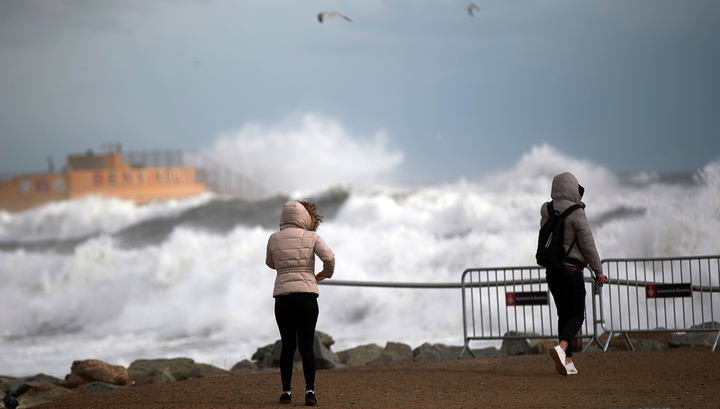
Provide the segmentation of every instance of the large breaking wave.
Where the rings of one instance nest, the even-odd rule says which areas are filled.
[[[289,196],[279,195],[255,202],[206,195],[197,198],[138,206],[126,201],[90,198],[52,204],[19,214],[0,213],[0,312],[0,367],[4,375],[24,375],[42,372],[62,377],[75,359],[95,358],[126,366],[135,359],[184,356],[226,368],[279,337],[272,313],[274,272],[264,265],[266,239],[277,227],[280,209]],[[642,257],[720,254],[720,162],[713,162],[689,177],[681,178],[650,174],[619,176],[596,164],[572,159],[548,146],[539,146],[524,155],[513,168],[476,180],[413,188],[379,186],[328,190],[312,195],[327,218],[318,231],[337,255],[336,279],[417,282],[459,282],[462,271],[467,267],[533,265],[540,205],[548,200],[552,176],[563,171],[572,171],[586,188],[587,211],[601,257]],[[427,341],[462,344],[462,310],[458,290],[404,290],[321,286],[319,330],[332,334],[336,341],[335,351],[371,342],[399,341],[415,346]]]

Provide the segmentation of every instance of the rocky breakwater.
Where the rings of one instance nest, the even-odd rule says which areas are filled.
[[[4,394],[10,393],[17,398],[21,409],[45,403],[58,396],[71,393],[90,393],[113,389],[210,377],[248,374],[262,372],[279,372],[281,344],[279,340],[271,344],[258,348],[249,360],[242,360],[228,370],[195,361],[189,358],[136,360],[127,368],[92,359],[72,362],[70,374],[63,379],[41,374],[24,377],[9,377],[0,375],[0,388]],[[374,344],[368,344],[337,352],[332,352],[333,338],[327,334],[317,331],[314,340],[316,367],[321,370],[400,362],[458,359],[464,347],[425,343],[413,349],[409,345],[395,342],[387,342],[384,347]],[[635,350],[651,351],[664,349],[697,346],[707,347],[711,346],[720,330],[720,323],[710,322],[690,328],[688,332],[668,332],[659,327],[654,333],[633,334],[628,338],[621,334],[610,339],[608,350],[630,350],[630,343]],[[539,339],[537,334],[521,333],[511,331],[506,333],[500,349],[492,347],[471,350],[476,357],[487,357],[532,354],[544,354],[558,342],[554,339]],[[297,352],[294,359],[294,370],[301,370],[303,365]],[[591,344],[590,350],[598,350],[597,344]],[[604,343],[608,339],[606,334],[599,338]],[[470,358],[471,354],[465,353],[462,358]],[[709,330],[704,332],[692,332],[701,329]]]
[[[94,392],[154,383],[174,382],[183,380],[216,376],[227,376],[232,372],[207,364],[197,363],[193,360],[188,358],[176,358],[174,359],[139,360],[133,362],[128,368],[93,359],[74,361],[71,366],[71,372],[63,379],[43,374],[24,377],[14,377],[0,376],[0,388],[5,394],[9,393],[16,397],[20,404],[19,408],[26,408],[48,402],[54,397],[72,393],[83,393]]]
[[[316,369],[331,369],[360,366],[371,364],[383,364],[407,361],[426,361],[442,359],[458,359],[463,346],[449,346],[442,344],[434,344],[426,343],[414,349],[405,343],[389,342],[383,347],[373,343],[360,346],[335,353],[331,350],[334,340],[327,334],[316,331],[314,342]],[[279,371],[282,340],[277,341],[260,348],[252,355],[252,360],[244,360],[233,367],[232,371],[245,373],[258,372],[274,372]],[[504,353],[493,347],[473,351],[476,356],[500,356]],[[294,370],[302,370],[301,358],[297,350],[294,359]]]

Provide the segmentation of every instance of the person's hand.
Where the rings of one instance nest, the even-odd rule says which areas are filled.
[[[326,278],[323,273],[318,273],[316,276],[315,274],[316,282],[319,282],[325,279]]]
[[[603,284],[606,282],[607,282],[607,277],[603,274],[599,274],[597,277],[597,282],[602,285]]]

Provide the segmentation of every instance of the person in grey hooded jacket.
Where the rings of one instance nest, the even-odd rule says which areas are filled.
[[[266,255],[266,264],[277,272],[273,293],[275,300],[275,316],[281,337],[282,345],[280,360],[281,377],[283,388],[279,403],[284,404],[291,404],[291,382],[294,356],[296,347],[301,355],[306,386],[305,397],[305,405],[314,406],[317,402],[314,390],[315,369],[314,334],[319,312],[317,298],[319,294],[317,282],[333,276],[335,264],[335,255],[315,231],[323,219],[315,204],[306,199],[302,201],[288,201],[281,210],[280,231],[273,233],[268,240]],[[314,273],[316,255],[323,261],[323,270],[317,274]]]
[[[547,268],[546,273],[547,282],[557,308],[559,344],[548,352],[555,363],[556,370],[563,375],[578,374],[572,359],[572,344],[583,323],[585,311],[585,286],[583,278],[583,270],[588,264],[595,274],[597,282],[601,284],[607,281],[603,273],[602,266],[585,212],[585,204],[581,201],[584,190],[572,173],[567,172],[554,176],[551,189],[554,211],[561,213],[574,204],[580,204],[583,208],[576,209],[565,218],[565,234],[563,241],[566,252],[570,250],[564,263],[559,269]],[[543,203],[541,210],[541,226],[545,224],[549,216],[547,207],[548,203]]]

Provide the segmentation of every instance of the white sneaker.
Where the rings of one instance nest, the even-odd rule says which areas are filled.
[[[568,371],[565,365],[566,357],[565,352],[559,345],[549,350],[549,354],[553,360],[555,364],[556,371],[562,375],[568,375]]]
[[[573,362],[570,362],[565,364],[567,375],[571,375],[578,374],[578,372],[576,368],[575,367]]]

